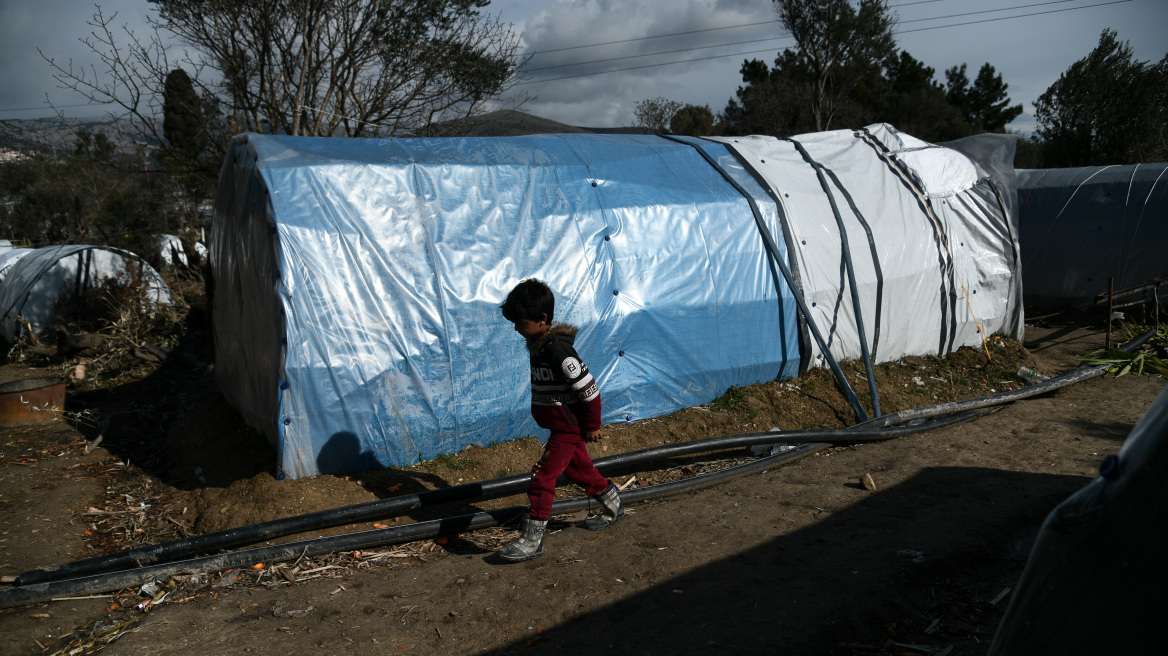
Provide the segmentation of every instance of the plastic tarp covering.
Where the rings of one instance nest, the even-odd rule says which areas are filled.
[[[1004,170],[994,170],[994,157],[981,158],[985,165],[958,151],[926,143],[882,124],[856,131],[844,130],[779,139],[759,137],[720,138],[758,173],[781,206],[802,289],[812,316],[836,359],[861,358],[857,319],[843,260],[849,255],[854,268],[865,335],[874,362],[892,361],[905,355],[948,354],[960,346],[981,346],[983,337],[998,331],[1019,339],[1023,328],[1021,294],[1017,273],[1018,251],[1016,226],[1010,208],[1013,141],[983,142],[987,153],[1010,152],[995,159]],[[809,342],[812,365],[826,364],[817,343]],[[823,167],[827,191],[810,164]]]
[[[1039,170],[1019,170],[1017,192],[1021,211],[1022,270],[1026,304],[1038,309],[1061,309],[1069,307],[1084,310],[1092,306],[1095,297],[1108,291],[1108,278],[1114,278],[1114,290],[1122,290],[1168,275],[1168,163]]]
[[[528,355],[523,342],[497,308],[518,281],[533,276],[546,281],[557,295],[556,319],[580,327],[575,346],[600,383],[605,422],[641,420],[709,401],[734,386],[798,374],[799,332],[792,292],[773,271],[748,202],[690,145],[644,135],[552,135],[506,138],[344,140],[245,135],[236,139],[222,170],[211,235],[217,379],[227,399],[278,446],[278,478],[391,466],[528,435],[543,435],[530,417]],[[772,233],[783,235],[777,206],[722,144],[699,144],[755,197]]]
[[[1013,598],[1000,624],[989,653],[993,656],[1044,654],[1147,654],[1163,652],[1163,592],[1168,586],[1168,486],[1163,485],[1168,473],[1168,390],[1163,391],[1133,429],[1115,459],[1105,460],[1099,477],[1054,509],[1044,522]]]
[[[180,236],[164,234],[159,236],[158,241],[160,265],[168,267],[179,266],[189,266],[188,258]],[[194,250],[200,257],[207,258],[208,250],[203,243],[196,241],[193,245]]]
[[[188,265],[186,254],[180,238],[176,235],[163,234],[158,236],[158,242],[160,262],[164,266]]]
[[[139,278],[144,286],[145,300],[157,303],[173,303],[169,289],[155,270],[135,254],[114,247],[83,245],[60,245],[31,249],[17,249],[4,254],[8,259],[0,261],[0,269],[6,268],[0,287],[0,335],[10,343],[22,332],[16,318],[21,317],[38,333],[51,326],[58,298],[63,294],[71,292],[79,295],[111,278],[126,282]]]
[[[17,248],[0,251],[0,284],[2,284],[12,267],[24,257],[33,251],[33,249],[23,248]]]

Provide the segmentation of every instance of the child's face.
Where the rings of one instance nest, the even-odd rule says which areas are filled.
[[[532,339],[543,335],[548,329],[550,325],[546,318],[546,314],[544,317],[537,321],[529,319],[523,319],[515,322],[515,330],[526,339]]]

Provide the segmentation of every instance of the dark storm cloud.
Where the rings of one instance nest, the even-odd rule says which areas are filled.
[[[92,29],[86,22],[92,20],[96,7],[83,2],[0,0],[0,81],[0,119],[52,117],[53,111],[46,103],[46,95],[69,116],[102,114],[102,107],[66,107],[62,106],[85,104],[86,100],[72,92],[59,89],[51,68],[38,51],[67,68],[71,62],[76,71],[99,63],[90,51],[80,40],[89,36]],[[124,24],[141,33],[145,32],[146,2],[142,0],[109,0],[102,3],[103,12],[108,16],[116,15],[115,22],[119,27]]]

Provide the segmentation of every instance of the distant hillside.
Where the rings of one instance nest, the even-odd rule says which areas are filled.
[[[129,137],[130,127],[128,120],[114,120],[106,117],[69,119],[67,122],[55,117],[51,118],[11,120],[0,121],[0,148],[25,152],[37,150],[51,153],[54,149],[66,151],[71,150],[76,137],[76,131],[83,129],[94,134],[103,133],[122,150],[131,150],[141,142]]]
[[[56,118],[0,121],[0,150],[12,150],[26,152],[37,150],[46,152],[71,150],[77,129],[82,128],[92,133],[103,133],[123,150],[131,150],[141,142],[129,138],[129,123],[125,120],[116,121],[106,118],[68,119],[68,123]],[[516,110],[501,110],[458,122],[436,125],[430,133],[439,136],[514,136],[534,134],[579,133],[613,134],[618,133],[645,134],[646,130],[637,127],[595,128],[568,125]]]
[[[535,134],[577,133],[595,133],[599,134],[622,133],[645,134],[646,130],[636,127],[594,128],[569,125],[516,110],[500,110],[454,123],[437,124],[430,133],[441,136],[470,136],[474,137],[495,136],[515,136]]]

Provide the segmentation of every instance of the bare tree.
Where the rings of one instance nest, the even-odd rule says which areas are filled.
[[[86,44],[100,58],[102,69],[78,70],[47,57],[61,84],[94,101],[113,104],[129,114],[137,129],[165,144],[158,118],[166,76],[177,64],[168,59],[167,33],[186,46],[186,55],[181,62],[203,96],[216,101],[222,112],[204,129],[226,136],[240,131],[329,136],[393,136],[426,130],[435,123],[476,115],[509,89],[524,61],[518,55],[519,40],[509,24],[481,12],[488,0],[148,0],[158,12],[146,41],[126,29],[116,36],[115,15],[106,17],[98,6]]]

